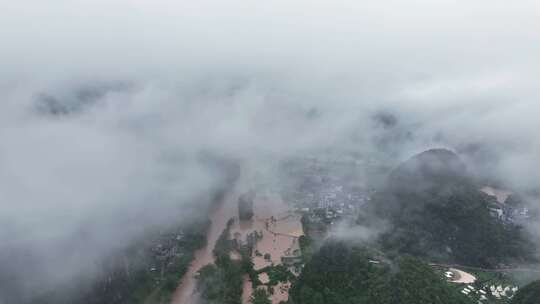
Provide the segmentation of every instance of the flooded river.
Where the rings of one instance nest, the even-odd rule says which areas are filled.
[[[231,229],[231,236],[240,240],[245,240],[247,235],[255,231],[261,233],[262,237],[255,245],[255,249],[261,255],[252,254],[255,271],[267,266],[281,264],[282,256],[289,256],[299,250],[298,239],[303,233],[299,215],[293,214],[288,206],[282,200],[280,195],[274,194],[257,195],[254,201],[254,216],[252,220],[238,222],[238,198],[242,191],[238,185],[236,188],[232,190],[211,210],[210,217],[211,223],[207,236],[207,246],[196,252],[195,257],[187,272],[182,279],[180,285],[173,296],[172,304],[193,304],[197,302],[196,283],[194,276],[201,267],[214,262],[213,251],[217,240],[225,228],[229,219],[235,218],[235,222]],[[272,296],[270,301],[274,304],[287,300],[290,283],[284,283],[274,287],[276,291]],[[243,287],[242,304],[248,304],[252,292],[252,287],[249,278],[246,274],[243,280]],[[236,259],[240,257],[233,252],[230,257]],[[268,254],[270,258],[265,260],[263,254]]]
[[[239,189],[233,189],[223,197],[224,198],[213,207],[209,215],[211,222],[207,236],[207,245],[195,253],[195,257],[183,278],[178,288],[173,296],[172,304],[192,304],[196,303],[196,296],[195,292],[196,288],[196,280],[194,276],[201,267],[214,262],[213,251],[217,240],[222,232],[225,228],[228,220],[233,217],[237,216],[238,209],[237,204]]]

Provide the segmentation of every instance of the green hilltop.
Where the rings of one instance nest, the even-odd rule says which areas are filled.
[[[367,208],[368,212],[359,218],[359,223],[367,226],[374,224],[374,218],[389,223],[389,228],[380,236],[380,243],[384,251],[399,254],[404,253],[427,258],[433,261],[483,267],[497,267],[503,264],[526,261],[532,258],[533,247],[519,226],[506,224],[491,215],[489,208],[490,200],[488,196],[479,191],[479,187],[466,171],[466,166],[455,153],[444,149],[432,149],[419,154],[402,164],[391,173],[384,187],[374,195]]]
[[[340,241],[330,240],[324,244],[321,248],[306,265],[302,273],[291,289],[289,303],[300,304],[431,304],[471,304],[470,300],[448,283],[428,265],[419,259],[408,256],[400,257],[393,261],[374,256],[367,248],[350,246]]]

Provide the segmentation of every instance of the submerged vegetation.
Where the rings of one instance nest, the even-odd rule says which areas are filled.
[[[217,241],[213,252],[215,260],[215,264],[210,264],[205,266],[198,271],[197,282],[197,289],[200,293],[202,302],[206,304],[240,304],[241,302],[243,275],[250,272],[252,265],[248,254],[241,254],[241,260],[231,260],[230,253],[234,250],[238,249],[242,252],[245,248],[238,248],[235,242],[230,239],[230,230],[234,220],[230,218],[226,227]]]
[[[250,298],[250,303],[255,304],[270,304],[272,303],[269,298],[269,295],[265,289],[260,289],[260,288],[255,290]]]

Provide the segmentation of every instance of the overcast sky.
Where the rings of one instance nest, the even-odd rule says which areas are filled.
[[[279,159],[287,155],[331,147],[372,152],[374,139],[381,134],[371,118],[380,111],[395,114],[402,128],[414,130],[413,139],[393,145],[397,161],[429,147],[441,146],[459,150],[470,145],[482,145],[482,156],[491,155],[490,161],[480,166],[515,187],[538,187],[540,154],[538,83],[540,76],[540,1],[467,0],[415,1],[284,1],[232,0],[228,1],[116,0],[0,0],[0,228],[0,247],[7,252],[30,251],[38,257],[29,285],[20,288],[38,288],[41,278],[50,277],[56,266],[69,261],[78,266],[49,280],[48,288],[75,275],[111,249],[111,244],[136,236],[142,219],[151,208],[153,216],[145,223],[170,222],[170,210],[180,204],[194,204],[214,186],[216,170],[197,160],[201,150],[241,159]],[[89,242],[71,252],[54,250],[87,228],[93,232]],[[120,215],[127,215],[128,220],[117,221]]]

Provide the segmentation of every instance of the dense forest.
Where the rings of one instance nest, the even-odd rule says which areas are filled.
[[[391,225],[381,237],[380,242],[386,252],[404,253],[429,258],[435,261],[485,267],[496,267],[504,264],[532,259],[533,247],[518,225],[507,225],[491,215],[488,207],[490,203],[489,197],[479,191],[479,187],[467,173],[466,168],[455,153],[445,150],[439,149],[424,152],[404,163],[392,172],[385,186],[376,193],[368,207],[368,212],[359,218],[359,223],[366,225],[376,225],[374,218],[381,219]]]
[[[324,244],[306,265],[302,273],[291,289],[289,303],[300,304],[398,304],[467,304],[471,301],[447,283],[426,264],[420,260],[412,257],[401,257],[391,261],[379,256],[375,258],[372,252],[365,248],[359,247],[352,247],[340,241],[330,240]]]
[[[198,290],[201,294],[202,302],[206,304],[241,304],[240,299],[242,292],[242,269],[240,263],[229,258],[222,258],[219,263],[206,265],[198,271]]]

